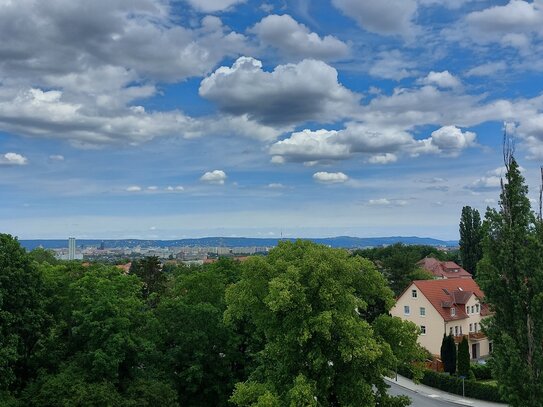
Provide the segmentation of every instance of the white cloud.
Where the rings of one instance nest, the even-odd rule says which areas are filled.
[[[157,191],[158,189],[158,187],[156,186],[148,186],[147,189],[149,191]]]
[[[64,156],[62,155],[50,155],[49,158],[52,161],[64,161]]]
[[[11,166],[15,166],[26,165],[28,161],[28,159],[24,156],[17,153],[9,152],[2,155],[0,155],[0,165]]]
[[[430,137],[426,139],[417,141],[417,143],[413,149],[413,154],[426,153],[437,153],[450,156],[458,156],[460,152],[467,148],[475,145],[476,134],[469,131],[463,131],[459,128],[455,126],[444,126],[432,132]]]
[[[222,185],[224,184],[227,177],[226,173],[224,171],[220,170],[212,170],[214,171],[207,172],[203,175],[200,178],[201,181],[211,184],[215,184]]]
[[[353,115],[360,97],[338,83],[338,75],[336,70],[322,61],[304,60],[296,64],[279,65],[271,72],[263,71],[261,61],[248,57],[241,57],[230,67],[222,66],[201,82],[199,92],[201,96],[216,103],[222,111],[236,116],[244,115],[265,125],[278,126],[288,126],[315,119],[320,122],[333,121]]]
[[[348,157],[350,154],[348,146],[334,143],[333,139],[337,137],[337,131],[329,131],[324,129],[313,131],[306,129],[304,131],[292,133],[290,137],[277,142],[271,146],[269,151],[271,155],[284,157],[290,161],[301,162],[318,161],[316,160],[342,159]]]
[[[299,23],[288,15],[270,15],[265,17],[249,31],[255,33],[264,44],[277,48],[280,52],[291,60],[296,59],[313,58],[323,60],[335,60],[343,58],[347,56],[349,52],[349,47],[345,43],[333,36],[329,35],[321,38],[318,34],[312,32],[304,25]]]
[[[414,61],[409,60],[398,50],[392,50],[390,51],[382,51],[377,54],[377,58],[369,70],[369,74],[375,77],[391,79],[398,81],[416,75],[415,69],[417,65]]]
[[[282,189],[286,187],[283,184],[279,183],[271,183],[267,185],[267,188],[274,189]]]
[[[494,42],[499,43],[504,46],[510,46],[518,49],[523,52],[527,52],[534,37],[543,35],[543,5],[540,0],[529,2],[522,0],[511,0],[508,4],[494,6],[478,11],[474,11],[466,16],[464,25],[461,24],[457,29],[461,31],[460,35],[482,44]]]
[[[380,198],[378,199],[370,199],[368,202],[369,205],[374,206],[404,206],[408,204],[408,200],[396,199]]]
[[[130,186],[126,188],[126,191],[129,192],[139,192],[143,189],[139,186],[135,185],[131,186]]]
[[[175,191],[184,191],[184,187],[182,186],[176,186],[175,189]]]
[[[457,88],[462,86],[461,81],[447,70],[446,71],[438,72],[431,71],[423,80],[422,78],[422,83],[432,85],[436,85],[441,88],[453,88],[451,89]]]
[[[368,160],[369,163],[374,164],[387,164],[391,163],[396,162],[398,158],[395,154],[389,153],[386,153],[382,154],[372,155]]]
[[[202,12],[209,13],[226,10],[236,5],[241,3],[245,3],[246,0],[187,0],[191,5],[193,7]]]
[[[491,62],[480,65],[470,69],[466,72],[466,76],[470,77],[477,76],[491,76],[498,73],[505,71],[508,65],[503,61],[499,61],[497,62]]]
[[[417,2],[414,0],[383,0],[375,1],[353,0],[332,0],[332,3],[347,16],[354,19],[361,27],[371,32],[383,35],[399,35],[410,38],[417,32],[417,27],[413,24],[413,20],[416,16],[417,10]]]
[[[349,180],[349,177],[345,174],[341,172],[329,173],[331,172],[318,172],[313,174],[313,179],[320,183],[327,184],[331,184],[344,183]]]

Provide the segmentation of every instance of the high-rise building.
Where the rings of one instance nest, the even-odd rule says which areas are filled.
[[[68,260],[74,260],[76,256],[75,257],[76,251],[76,241],[74,237],[70,237],[68,240]]]

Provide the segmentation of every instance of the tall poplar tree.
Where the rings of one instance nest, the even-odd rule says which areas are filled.
[[[484,325],[484,329],[493,344],[493,373],[498,382],[502,396],[512,406],[534,407],[540,406],[543,398],[543,239],[541,220],[537,219],[531,209],[527,194],[528,190],[511,149],[506,148],[504,156],[507,172],[502,184],[499,210],[487,209],[484,226],[485,232],[483,247],[484,254],[478,269],[478,280],[493,314]]]
[[[477,262],[482,258],[482,249],[481,245],[482,235],[482,228],[480,215],[477,209],[465,205],[462,209],[461,218],[459,227],[460,231],[460,239],[459,243],[460,249],[460,255],[463,267],[465,269],[473,275],[475,275]]]
[[[470,367],[470,359],[469,346],[468,341],[465,335],[462,340],[458,346],[457,361],[458,369],[458,373],[460,376],[469,377]]]

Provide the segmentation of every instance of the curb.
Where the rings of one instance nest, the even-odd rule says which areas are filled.
[[[401,384],[393,379],[388,377],[384,377],[384,380],[388,382],[393,383],[398,386],[416,393],[422,395],[426,396],[427,398],[431,399],[433,398],[429,397],[427,393],[423,392],[417,390]],[[469,401],[463,402],[456,399],[442,398],[440,399],[449,403],[454,404],[461,406],[474,406],[473,402]],[[450,394],[451,396],[455,396],[460,397],[460,396],[453,393],[450,393],[444,392],[438,389],[435,390],[438,390],[444,393]]]

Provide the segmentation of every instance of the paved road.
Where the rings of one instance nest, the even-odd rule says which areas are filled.
[[[423,395],[389,382],[391,386],[389,390],[389,394],[394,395],[405,395],[409,397],[412,401],[411,407],[458,407],[458,405],[453,403]]]

